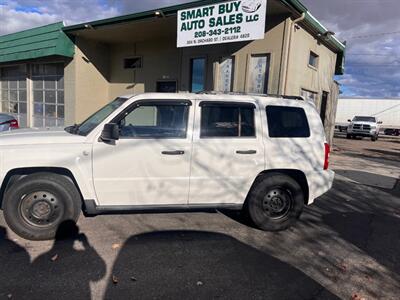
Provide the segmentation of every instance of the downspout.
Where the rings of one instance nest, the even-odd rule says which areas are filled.
[[[304,20],[306,15],[306,14],[304,11],[301,16],[293,21],[289,32],[289,41],[288,50],[286,58],[286,70],[284,78],[284,84],[283,95],[286,95],[287,87],[287,81],[289,69],[290,56],[292,43],[292,37],[295,27],[296,24]]]

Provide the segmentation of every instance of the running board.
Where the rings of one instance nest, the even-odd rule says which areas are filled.
[[[150,213],[168,213],[191,212],[207,212],[214,211],[219,209],[240,210],[243,208],[243,204],[205,204],[183,205],[143,205],[123,206],[119,205],[113,206],[98,206],[94,200],[84,200],[84,205],[83,209],[85,216],[93,216],[107,214],[136,214],[143,213],[141,214]]]

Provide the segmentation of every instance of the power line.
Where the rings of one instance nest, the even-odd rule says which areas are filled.
[[[360,39],[373,37],[385,35],[391,35],[400,34],[400,31],[393,31],[395,32],[390,32],[380,33],[365,35],[355,36],[351,36],[347,39]]]
[[[346,55],[351,56],[371,56],[386,57],[399,58],[396,56],[394,56],[390,54],[386,54],[370,53],[349,53]]]

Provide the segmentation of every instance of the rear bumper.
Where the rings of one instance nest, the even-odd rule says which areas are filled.
[[[309,199],[308,204],[312,204],[315,200],[317,198],[321,196],[330,190],[332,187],[335,175],[335,173],[331,170],[324,170],[320,171],[317,171],[309,173],[307,177],[309,188]]]

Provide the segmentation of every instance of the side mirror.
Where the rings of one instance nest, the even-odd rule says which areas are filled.
[[[384,124],[382,123],[384,122],[381,121],[377,122],[377,124]]]
[[[352,122],[349,118],[347,121],[351,123]]]
[[[101,134],[100,138],[102,141],[109,142],[119,140],[119,128],[118,124],[112,123],[108,123],[107,125],[106,123]]]

